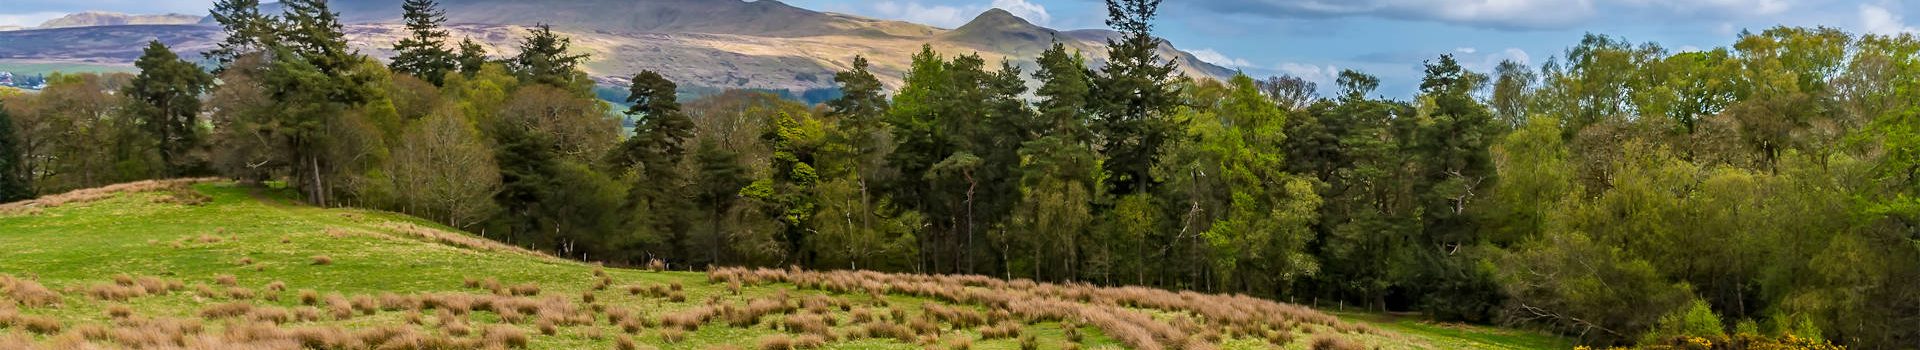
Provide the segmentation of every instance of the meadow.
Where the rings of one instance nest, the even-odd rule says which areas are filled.
[[[1129,287],[1114,288],[963,276],[785,269],[720,268],[702,272],[674,271],[663,264],[633,268],[613,268],[569,261],[447,229],[419,219],[380,211],[305,207],[281,191],[202,179],[142,182],[73,192],[0,208],[0,348],[69,349],[112,348],[175,349],[465,349],[470,348],[605,349],[972,349],[1377,349],[1566,347],[1566,341],[1526,332],[1470,327],[1411,327],[1406,323],[1375,324],[1367,315],[1335,315],[1300,306],[1247,297]]]

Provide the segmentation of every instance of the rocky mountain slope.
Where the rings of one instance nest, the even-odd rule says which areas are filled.
[[[1114,32],[1102,30],[1061,31],[1038,26],[1002,10],[991,10],[957,29],[807,10],[771,0],[747,2],[736,0],[568,0],[546,1],[498,0],[444,0],[453,38],[471,38],[487,45],[495,56],[508,56],[530,26],[546,23],[573,38],[577,50],[593,56],[586,69],[604,84],[617,85],[641,70],[656,70],[690,88],[748,88],[801,92],[832,87],[831,73],[848,68],[854,54],[868,57],[885,83],[897,87],[912,56],[925,44],[948,56],[977,52],[990,61],[1009,60],[1030,69],[1034,58],[1056,39],[1084,53],[1098,65],[1106,50],[1105,39]],[[70,61],[123,64],[137,57],[144,41],[158,39],[189,56],[212,47],[221,34],[202,20],[200,25],[116,25],[13,31],[0,34],[0,60]],[[389,58],[391,44],[404,36],[398,4],[385,0],[336,0],[331,4],[340,12],[354,45],[366,54]],[[1192,55],[1178,50],[1168,43],[1161,55],[1176,61],[1188,76],[1224,79],[1234,71],[1200,61]]]

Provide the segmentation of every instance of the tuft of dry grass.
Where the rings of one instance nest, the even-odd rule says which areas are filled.
[[[1365,347],[1344,338],[1324,334],[1315,337],[1311,342],[1310,350],[1365,350]]]
[[[16,277],[10,275],[0,274],[0,295],[4,295],[26,307],[42,307],[60,304],[60,295],[54,291],[35,281]]]
[[[204,318],[211,320],[241,317],[253,311],[254,307],[252,304],[244,302],[231,302],[229,303],[215,304],[202,309],[199,314]]]
[[[333,262],[333,258],[324,255],[312,256],[312,264],[324,266],[325,265],[331,265]]]
[[[513,348],[522,349],[527,348],[530,340],[526,332],[518,327],[507,325],[492,325],[484,327],[481,331],[481,336],[486,347],[491,348]]]

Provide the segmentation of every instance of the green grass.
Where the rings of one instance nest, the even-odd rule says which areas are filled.
[[[1416,317],[1405,317],[1381,314],[1332,312],[1344,320],[1370,323],[1379,328],[1422,339],[1444,348],[1503,349],[1569,349],[1576,345],[1571,339],[1535,331],[1507,329],[1464,324],[1435,322]]]
[[[84,63],[22,61],[0,60],[0,71],[14,73],[16,82],[25,77],[40,75],[50,75],[54,73],[66,73],[70,74],[85,73],[134,73],[138,71],[135,67],[128,65]]]
[[[190,285],[215,285],[216,276],[235,275],[239,286],[265,293],[268,283],[283,282],[288,288],[279,301],[251,300],[258,306],[298,307],[297,290],[356,295],[439,293],[487,293],[462,287],[465,279],[491,277],[505,284],[538,283],[544,296],[562,295],[574,301],[596,281],[594,266],[545,256],[453,246],[406,235],[391,228],[396,222],[438,228],[425,220],[384,212],[348,209],[322,209],[298,205],[283,192],[219,184],[201,184],[193,189],[212,197],[205,205],[183,205],[164,201],[172,195],[159,192],[124,194],[99,201],[0,215],[0,273],[29,278],[63,293],[61,305],[50,308],[20,308],[25,314],[51,316],[71,327],[88,324],[111,325],[106,309],[115,305],[128,305],[139,315],[198,319],[199,309],[228,300],[197,297],[192,291],[138,298],[125,302],[94,301],[78,291],[88,286],[111,283],[113,275],[153,276],[184,281]],[[703,305],[712,296],[732,304],[785,291],[795,296],[827,294],[786,285],[752,286],[733,296],[724,285],[710,284],[703,273],[608,269],[614,287],[595,293],[598,302],[613,307],[629,307],[654,316]],[[1518,348],[1568,348],[1565,339],[1480,327],[1449,327],[1362,315],[1341,316],[1374,324],[1386,334],[1355,336],[1356,341],[1390,349]],[[751,348],[760,337],[782,333],[765,325],[737,329],[712,322],[677,344],[664,344],[657,329],[644,330],[635,340],[664,349],[703,349],[725,343]],[[532,336],[532,349],[611,348],[618,328],[599,322],[589,326],[566,327],[554,336],[540,336],[531,325],[518,325]],[[686,302],[628,295],[622,287],[635,284],[673,284],[685,285]],[[382,312],[371,316],[293,324],[358,327],[404,324],[402,312]],[[1047,322],[1027,326],[1023,333],[1036,335],[1043,349],[1061,349],[1066,340],[1060,323]],[[830,349],[913,349],[925,347],[891,340],[862,340],[828,344]],[[949,330],[946,337],[975,337],[975,349],[1019,349],[1017,340],[978,340],[974,329]],[[1081,349],[1110,349],[1124,346],[1089,325]],[[890,305],[915,314],[929,300],[897,295],[884,296]],[[1229,339],[1223,349],[1275,348],[1253,339]],[[1283,349],[1306,349],[1310,335],[1301,336]],[[870,302],[870,295],[834,295],[855,303]],[[607,336],[597,340],[584,334],[594,327]],[[314,265],[314,256],[330,256],[332,264]],[[498,319],[476,313],[474,323]],[[205,324],[216,329],[220,323],[209,321]]]

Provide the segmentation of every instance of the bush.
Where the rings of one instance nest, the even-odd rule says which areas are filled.
[[[1655,323],[1654,327],[1645,333],[1640,341],[1644,345],[1651,345],[1678,338],[1699,338],[1716,342],[1724,342],[1727,338],[1723,324],[1707,303],[1701,300],[1695,299],[1686,306],[1675,310],[1662,317]]]

